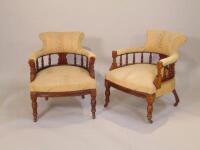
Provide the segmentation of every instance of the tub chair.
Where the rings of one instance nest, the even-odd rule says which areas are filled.
[[[145,98],[147,103],[147,118],[150,123],[152,123],[152,116],[154,100],[159,97],[171,92],[174,94],[176,101],[174,106],[177,106],[179,102],[179,98],[175,89],[175,64],[180,56],[178,51],[181,45],[186,42],[186,37],[179,33],[172,32],[160,30],[149,30],[147,33],[147,40],[144,47],[138,48],[124,48],[113,51],[112,54],[113,61],[109,71],[105,74],[105,107],[107,107],[109,102],[110,91],[110,87],[112,87],[130,94],[141,97]]]
[[[96,87],[94,67],[95,59],[95,55],[91,52],[81,47],[81,43],[85,35],[81,32],[47,32],[45,33],[41,33],[39,36],[43,44],[43,46],[41,50],[33,52],[30,57],[28,62],[30,67],[30,92],[32,103],[33,115],[33,119],[35,123],[37,120],[37,97],[44,97],[47,101],[49,97],[79,96],[82,96],[83,99],[85,95],[91,95],[92,118],[95,119],[96,103]]]

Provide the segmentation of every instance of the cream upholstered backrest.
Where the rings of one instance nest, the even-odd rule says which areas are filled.
[[[81,49],[81,44],[84,37],[84,33],[80,32],[43,32],[45,33],[41,33],[39,36],[43,43],[43,47],[42,50],[52,52],[73,52],[80,51]]]
[[[185,43],[187,39],[186,37],[179,33],[166,31],[162,30],[149,30],[147,33],[147,40],[145,44],[145,51],[153,52],[158,53],[164,54],[166,55],[170,55],[176,52],[177,52],[181,45]]]

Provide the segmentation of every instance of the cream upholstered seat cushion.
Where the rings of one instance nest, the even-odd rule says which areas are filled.
[[[156,96],[161,96],[165,93],[170,91],[173,90],[173,89],[175,85],[175,79],[173,79],[163,83],[163,84],[159,90],[158,91],[153,83],[157,73],[157,70],[156,65],[146,64],[134,64],[136,65],[131,65],[127,66],[112,70],[107,73],[106,74],[106,80],[108,80],[116,84],[127,88],[132,90],[149,94],[156,94]]]
[[[156,89],[153,83],[154,78],[155,80],[156,73],[156,69],[155,65],[141,64],[134,64],[136,65],[131,65],[123,67],[109,71],[106,75],[106,79],[117,84],[122,86],[133,90],[151,94],[156,92]]]
[[[73,66],[54,66],[56,67],[51,67],[40,71],[37,75],[34,81],[30,83],[30,91],[35,92],[60,92],[75,91],[91,89],[96,89],[96,81],[92,78],[90,76],[87,70],[84,69],[79,67]]]

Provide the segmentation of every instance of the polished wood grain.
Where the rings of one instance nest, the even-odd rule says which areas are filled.
[[[34,60],[29,60],[29,63],[28,61],[30,68],[30,81],[33,81],[36,77],[37,70],[35,64]]]
[[[95,119],[96,117],[95,113],[96,111],[96,90],[94,89],[95,90],[91,90],[91,106],[92,118]]]
[[[37,97],[35,93],[31,93],[32,106],[33,112],[33,121],[36,122],[37,120],[37,113],[38,115],[37,110]]]
[[[110,99],[109,100],[110,94],[110,85],[108,81],[106,79],[105,81],[105,89],[106,87],[105,94],[105,102],[104,107],[107,107],[109,103]]]
[[[147,103],[147,118],[150,123],[153,123],[152,118],[153,107],[153,103],[155,98],[155,94],[151,95],[147,95],[146,97]]]
[[[180,101],[177,93],[175,89],[174,88],[173,92],[175,99],[174,107],[175,105],[175,107],[178,106],[179,102]]]
[[[113,61],[111,66],[110,69],[111,70],[118,68],[117,67],[117,63],[116,59],[117,53],[116,51],[113,51],[112,54]]]

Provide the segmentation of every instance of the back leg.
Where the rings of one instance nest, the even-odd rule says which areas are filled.
[[[105,102],[104,107],[107,107],[110,101],[110,97],[109,99],[110,95],[110,87],[109,82],[105,80],[105,89],[106,87],[105,92]]]
[[[32,105],[33,113],[33,121],[36,122],[37,122],[37,114],[38,116],[37,109],[37,98],[36,94],[32,93],[31,94]]]
[[[173,92],[175,99],[176,102],[174,104],[175,108],[178,104],[179,102],[180,101],[177,93],[175,89],[174,88]]]
[[[92,118],[95,119],[96,117],[95,113],[96,111],[96,90],[91,90],[91,108],[92,106],[91,110],[92,114]]]

